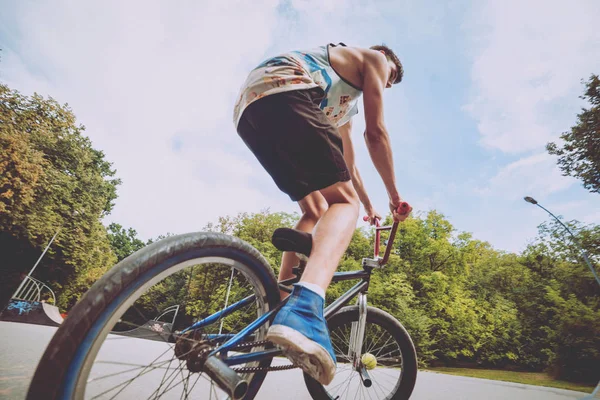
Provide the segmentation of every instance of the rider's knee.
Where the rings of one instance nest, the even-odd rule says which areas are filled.
[[[358,213],[360,206],[360,201],[357,193],[353,186],[351,185],[350,189],[346,195],[347,202],[351,204],[357,213]]]
[[[304,204],[302,208],[303,214],[305,218],[308,218],[314,221],[318,221],[325,213],[329,207],[327,203],[324,198],[320,198],[322,199],[316,201],[312,201],[307,204]]]
[[[349,201],[353,206],[353,208],[357,216],[360,210],[360,200],[355,190],[354,193],[354,194]]]
[[[329,187],[322,192],[329,205],[340,203],[346,203],[352,205],[358,214],[360,203],[360,201],[357,193],[351,181],[347,181],[345,182],[340,182],[334,185]]]

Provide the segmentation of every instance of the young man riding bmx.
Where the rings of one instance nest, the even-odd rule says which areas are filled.
[[[394,221],[404,221],[412,209],[405,214],[398,214],[397,210],[402,200],[396,187],[390,139],[384,123],[383,110],[383,90],[402,81],[403,73],[402,64],[392,50],[385,46],[374,46],[368,49],[349,47],[340,42],[304,51],[293,51],[267,60],[251,71],[242,88],[234,109],[234,121],[239,135],[280,189],[300,205],[302,215],[295,228],[313,235],[312,251],[301,280],[294,288],[286,305],[279,311],[267,333],[267,339],[281,347],[289,359],[322,384],[329,384],[335,375],[336,361],[323,312],[325,293],[340,260],[348,246],[355,229],[361,201],[372,225],[381,217],[372,206],[355,163],[351,136],[352,118],[357,112],[357,99],[363,94],[366,129],[364,136],[371,158],[386,188]],[[292,278],[292,268],[299,261],[293,252],[284,252],[279,280]]]

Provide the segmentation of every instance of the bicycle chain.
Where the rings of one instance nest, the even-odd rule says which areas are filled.
[[[278,366],[266,367],[244,367],[232,368],[235,372],[240,373],[250,373],[266,371],[277,371],[293,369],[298,367],[297,365],[291,364],[289,365]],[[264,340],[262,341],[251,342],[245,343],[241,343],[232,348],[234,349],[240,349],[258,346],[265,345],[271,342]]]
[[[264,345],[271,343],[271,342],[267,340],[263,340],[261,341],[249,342],[245,342],[238,344],[231,349],[240,349],[244,348],[253,347]]]
[[[278,371],[291,369],[298,368],[298,366],[296,365],[291,364],[289,365],[280,366],[268,367],[248,367],[232,368],[235,372],[240,373],[254,372],[265,371]]]

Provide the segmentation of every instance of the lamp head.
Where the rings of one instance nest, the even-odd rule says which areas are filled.
[[[538,202],[533,198],[529,196],[525,197],[524,198],[525,201],[535,205],[536,204],[538,204]]]

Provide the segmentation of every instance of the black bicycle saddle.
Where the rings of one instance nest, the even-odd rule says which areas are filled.
[[[273,234],[271,241],[276,248],[282,251],[290,251],[302,254],[309,258],[312,248],[312,235],[298,230],[287,228],[277,228]]]

